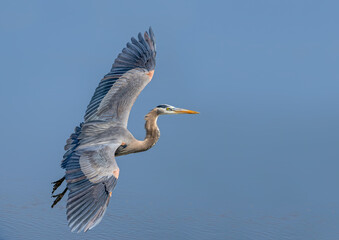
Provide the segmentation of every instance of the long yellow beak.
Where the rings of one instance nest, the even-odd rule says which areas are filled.
[[[190,110],[178,108],[174,110],[175,113],[180,114],[198,114],[200,113],[192,110]]]

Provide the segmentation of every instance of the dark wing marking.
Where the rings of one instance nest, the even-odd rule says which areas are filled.
[[[72,156],[72,154],[74,150],[78,145],[79,147],[79,140],[78,138],[81,132],[81,131],[83,124],[84,123],[80,123],[80,125],[75,128],[74,133],[70,135],[69,139],[66,141],[66,145],[64,146],[64,150],[66,151],[61,162],[61,167],[65,169],[67,164],[67,163]]]
[[[156,48],[154,34],[150,27],[149,32],[145,32],[143,37],[140,32],[137,40],[134,38],[131,39],[131,43],[127,43],[126,47],[122,51],[115,60],[112,67],[111,71],[103,78],[96,89],[94,94],[87,108],[85,115],[85,122],[97,119],[97,111],[101,103],[101,102],[112,87],[112,86],[116,84],[118,79],[130,70],[138,68],[138,69],[142,69],[145,71],[150,71],[154,70],[155,66]]]
[[[113,190],[116,184],[119,170],[114,157],[115,152],[121,143],[114,143],[107,145],[92,145],[88,147],[74,150],[69,156],[65,165],[66,171],[65,177],[67,182],[67,186],[70,192],[69,193],[67,205],[67,217],[71,230],[76,232],[85,231],[85,232],[98,224],[104,215],[110,199]]]

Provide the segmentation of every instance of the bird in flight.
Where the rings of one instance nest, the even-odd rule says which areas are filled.
[[[141,141],[136,139],[127,128],[128,119],[133,104],[140,93],[151,80],[153,76],[155,67],[156,49],[155,39],[153,31],[150,27],[143,35],[139,32],[137,40],[133,37],[115,60],[110,71],[100,82],[87,108],[84,118],[84,122],[77,126],[67,141],[65,147],[65,152],[60,166],[66,171],[64,177],[54,182],[52,194],[66,179],[67,185],[64,191],[56,195],[51,195],[55,198],[52,208],[60,201],[67,191],[69,191],[67,203],[67,218],[70,229],[76,232],[86,231],[93,228],[102,220],[115,186],[119,177],[119,169],[115,157],[148,150],[153,147],[160,137],[160,133],[157,123],[158,116],[176,114],[197,114],[198,112],[175,107],[165,104],[158,105],[145,116],[146,138]]]

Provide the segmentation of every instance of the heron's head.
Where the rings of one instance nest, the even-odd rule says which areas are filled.
[[[180,114],[199,114],[199,112],[194,111],[180,108],[176,108],[176,107],[166,104],[161,104],[156,107],[157,113],[160,115]]]

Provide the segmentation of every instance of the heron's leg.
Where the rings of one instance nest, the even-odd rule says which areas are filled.
[[[63,197],[68,189],[67,186],[64,191],[61,193],[56,195],[52,195],[52,197],[56,198],[51,206],[52,209]]]
[[[62,178],[54,182],[51,183],[54,184],[52,194],[54,193],[56,189],[60,186],[65,179],[65,177]]]

